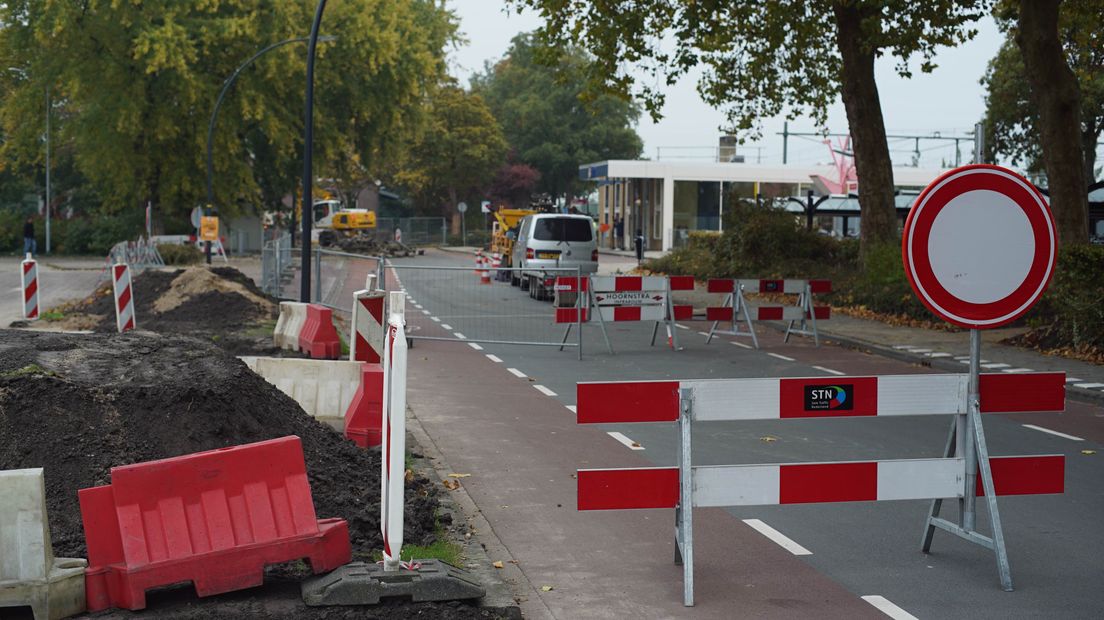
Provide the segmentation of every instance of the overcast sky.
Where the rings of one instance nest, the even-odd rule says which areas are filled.
[[[978,24],[979,33],[973,40],[959,47],[941,50],[935,60],[939,66],[931,75],[916,70],[912,79],[899,78],[894,71],[892,59],[879,60],[875,69],[888,134],[916,134],[967,135],[984,112],[984,89],[979,83],[987,64],[1000,47],[1002,37],[993,20],[988,18]],[[696,76],[689,76],[668,90],[662,119],[654,123],[644,114],[637,129],[644,141],[646,157],[704,156],[717,142],[724,115],[702,102],[696,91]],[[485,62],[501,59],[516,33],[535,30],[542,22],[534,13],[507,14],[498,0],[450,0],[450,5],[460,18],[460,28],[468,43],[451,53],[451,72],[465,84],[472,73],[482,71]],[[758,149],[748,148],[742,151],[750,163],[761,157],[763,163],[781,163],[782,148],[782,117],[763,121],[763,138]],[[792,163],[825,163],[830,161],[827,148],[816,139],[790,137],[788,160]],[[954,144],[922,140],[920,166],[939,166],[945,158],[953,165]],[[890,146],[896,165],[912,165],[913,141],[889,139]],[[843,106],[838,101],[829,109],[828,130],[834,132],[846,132],[847,124]],[[807,118],[790,122],[790,131],[811,132],[819,129]],[[969,161],[972,145],[964,140],[960,146],[964,163]]]

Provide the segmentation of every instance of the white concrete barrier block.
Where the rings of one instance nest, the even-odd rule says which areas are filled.
[[[244,356],[239,358],[255,372],[293,399],[297,401],[306,413],[340,432],[344,433],[344,416],[361,382],[361,363],[342,360],[319,360]]]
[[[300,302],[283,302],[288,304],[288,308],[290,312],[288,321],[285,328],[284,349],[300,351],[299,336],[307,317],[307,304]]]
[[[41,468],[0,471],[0,607],[30,606],[36,620],[55,620],[80,613],[85,610],[85,589],[84,574],[87,564],[84,559],[54,558],[51,545],[45,503],[43,472]]]
[[[287,336],[287,328],[290,321],[292,311],[291,311],[288,305],[292,302],[280,302],[279,306],[280,310],[278,319],[274,331],[273,338],[274,346],[281,348],[286,348]]]

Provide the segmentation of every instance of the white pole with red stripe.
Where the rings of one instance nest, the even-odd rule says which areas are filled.
[[[37,320],[39,316],[39,286],[37,262],[29,252],[21,263],[21,287],[23,304],[22,308],[23,318],[27,320]]]
[[[354,292],[350,340],[350,360],[371,363],[379,363],[381,358],[380,352],[383,347],[385,314],[385,292],[368,289]]]
[[[383,564],[385,571],[396,571],[402,567],[401,552],[403,541],[403,523],[405,467],[405,424],[407,365],[407,344],[405,332],[405,294],[401,292],[391,292],[388,299],[389,315],[383,353],[383,408],[381,458],[381,533],[384,541]]]
[[[116,263],[112,268],[114,302],[116,313],[118,333],[122,333],[129,330],[135,329],[136,325],[130,267],[125,263]]]

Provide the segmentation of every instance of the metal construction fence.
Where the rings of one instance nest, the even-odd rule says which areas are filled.
[[[447,236],[447,227],[445,218],[439,217],[412,217],[408,218],[377,218],[377,236],[393,239],[396,228],[401,230],[403,243],[410,245],[419,245],[446,244]]]
[[[566,325],[555,323],[555,310],[547,302],[530,298],[510,285],[510,277],[500,278],[514,270],[504,268],[483,270],[457,266],[431,266],[387,260],[382,285],[389,291],[402,290],[406,292],[408,304],[406,314],[409,336],[414,339],[455,341],[496,344],[566,347],[578,348],[581,356],[582,330],[577,328],[572,342],[565,342],[567,335]],[[558,276],[581,276],[578,268],[545,269],[545,277],[552,281]],[[497,271],[499,278],[492,276]]]
[[[110,266],[119,263],[124,263],[128,265],[136,272],[146,268],[166,266],[158,250],[156,242],[143,237],[133,241],[123,241],[113,245],[106,258],[98,280],[100,282],[110,279]]]
[[[354,292],[365,288],[367,275],[379,276],[381,261],[378,257],[353,254],[316,247],[312,248],[311,267],[311,301],[346,313],[350,312]],[[262,251],[262,291],[278,299],[299,300],[301,287],[302,250],[290,247],[290,238],[286,235],[282,238],[266,244]]]

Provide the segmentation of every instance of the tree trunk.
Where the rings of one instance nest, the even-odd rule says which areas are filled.
[[[1051,207],[1057,226],[1060,241],[1064,244],[1088,244],[1088,213],[1087,188],[1081,142],[1080,93],[1076,78],[1069,67],[1059,38],[1057,24],[1060,0],[1020,0],[1016,42],[1021,51],[1032,98],[1039,113],[1038,129],[1044,164],[1047,173]]]
[[[448,212],[446,215],[450,220],[450,235],[461,235],[461,215],[456,208],[458,203],[457,196],[457,192],[455,188],[450,187],[448,190],[449,199]]]
[[[897,227],[892,166],[874,71],[875,50],[864,48],[863,41],[868,39],[861,30],[864,18],[876,15],[878,8],[862,8],[855,2],[838,1],[834,5],[837,45],[841,55],[841,94],[849,123],[857,175],[861,220],[861,253],[864,258],[877,245],[896,242]]]
[[[1084,172],[1085,176],[1084,180],[1086,184],[1091,184],[1095,182],[1096,148],[1096,144],[1099,139],[1101,127],[1097,123],[1095,118],[1086,118],[1084,127],[1081,133],[1082,143],[1082,150],[1084,161]]]

